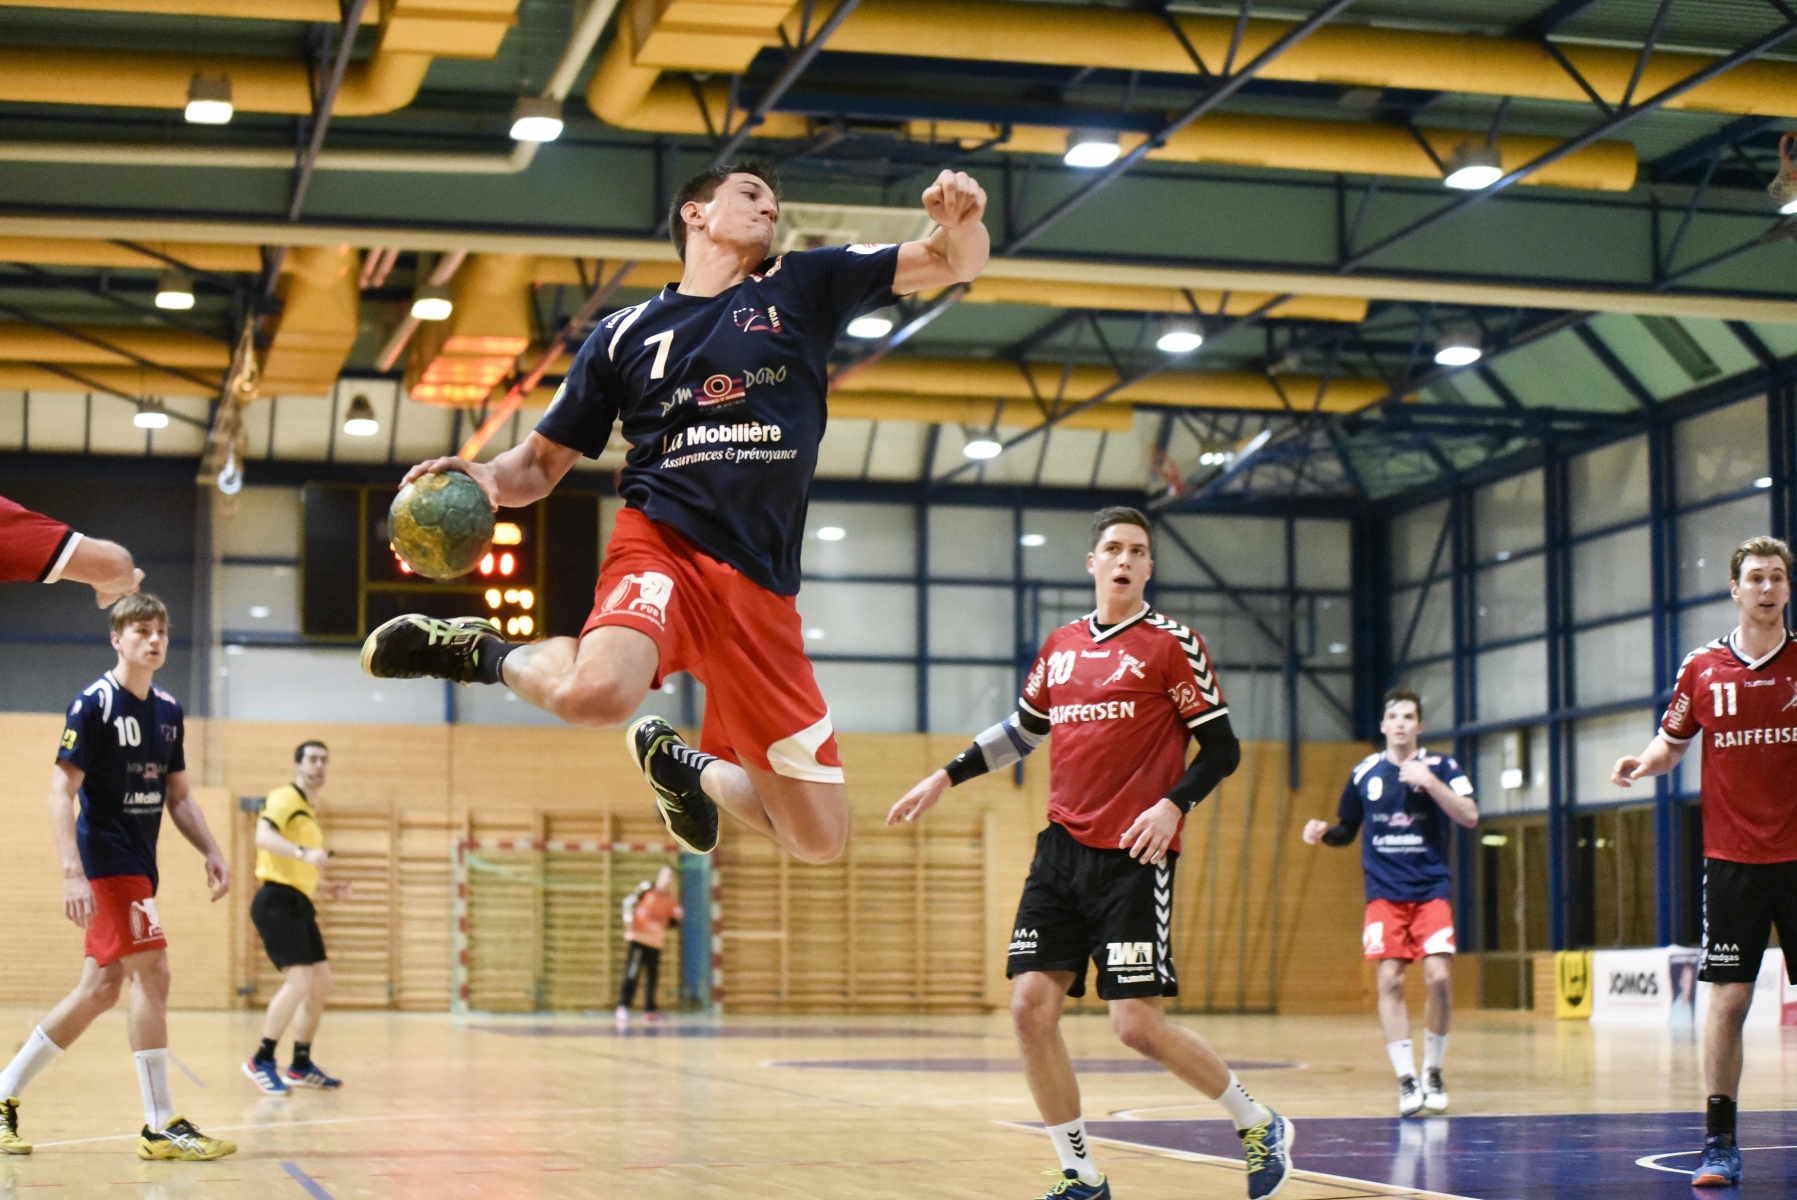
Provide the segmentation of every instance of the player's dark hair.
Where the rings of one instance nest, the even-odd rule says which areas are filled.
[[[757,159],[746,159],[742,161],[711,167],[687,180],[676,193],[670,204],[669,217],[669,234],[681,260],[685,260],[687,229],[681,213],[685,204],[692,201],[707,202],[713,198],[718,187],[734,174],[748,174],[760,179],[772,190],[777,201],[780,195],[780,185],[778,175],[771,166]]]
[[[302,761],[308,749],[315,747],[328,753],[328,746],[320,740],[307,740],[299,745],[294,752],[294,760],[296,764]]]
[[[1415,691],[1407,688],[1394,688],[1385,693],[1382,704],[1382,712],[1394,703],[1408,701],[1415,706],[1419,722],[1423,715],[1423,706],[1421,698]]]
[[[112,633],[122,633],[130,624],[147,621],[158,621],[166,628],[169,622],[168,610],[162,601],[153,594],[139,592],[120,598],[109,611]]]
[[[1739,583],[1741,570],[1745,559],[1751,557],[1778,558],[1783,562],[1788,579],[1793,568],[1793,554],[1789,545],[1783,540],[1767,535],[1761,535],[1749,539],[1734,549],[1730,561],[1730,581]]]
[[[1109,506],[1099,510],[1094,516],[1090,532],[1090,551],[1096,551],[1105,530],[1117,524],[1128,524],[1141,528],[1148,536],[1151,556],[1153,551],[1153,531],[1149,519],[1137,509],[1125,506]]]

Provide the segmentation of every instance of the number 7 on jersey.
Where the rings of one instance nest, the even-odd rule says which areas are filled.
[[[645,339],[644,346],[657,345],[657,351],[651,367],[650,376],[651,380],[664,378],[672,340],[675,330],[668,330]]]

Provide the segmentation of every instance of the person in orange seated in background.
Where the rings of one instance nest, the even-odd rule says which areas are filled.
[[[616,1015],[618,1022],[627,1023],[639,976],[644,978],[644,1010],[648,1021],[661,1020],[656,1001],[659,962],[669,926],[682,920],[684,912],[674,893],[675,872],[672,866],[662,866],[653,884],[646,880],[622,903],[628,950]]]

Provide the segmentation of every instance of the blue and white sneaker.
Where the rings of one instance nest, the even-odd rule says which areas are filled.
[[[1264,1200],[1275,1195],[1286,1183],[1291,1171],[1291,1149],[1296,1137],[1293,1123],[1268,1108],[1268,1118],[1259,1124],[1237,1132],[1243,1143],[1248,1172],[1247,1179],[1249,1200]]]
[[[1043,1171],[1043,1175],[1054,1176],[1060,1181],[1037,1200],[1112,1200],[1112,1192],[1108,1184],[1108,1178],[1101,1174],[1097,1184],[1087,1184],[1080,1179],[1077,1170]]]
[[[286,1084],[292,1087],[303,1087],[329,1090],[341,1087],[341,1081],[325,1073],[314,1063],[310,1063],[303,1070],[290,1065],[281,1072]]]
[[[1714,1134],[1707,1137],[1702,1158],[1693,1174],[1692,1185],[1702,1187],[1725,1187],[1738,1185],[1742,1178],[1742,1159],[1734,1138],[1726,1134]]]
[[[244,1062],[242,1070],[263,1093],[275,1096],[286,1096],[291,1092],[288,1084],[283,1080],[281,1072],[273,1060],[261,1061],[253,1058]]]

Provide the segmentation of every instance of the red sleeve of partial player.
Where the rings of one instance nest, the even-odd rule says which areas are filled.
[[[1181,721],[1191,730],[1227,711],[1226,699],[1202,638],[1187,627],[1168,622],[1172,644],[1164,654],[1164,669],[1167,682],[1167,694],[1177,710]]]
[[[43,582],[50,579],[61,563],[64,552],[73,536],[67,525],[0,497],[0,582]]]
[[[1686,742],[1696,736],[1700,728],[1696,715],[1695,697],[1693,692],[1694,678],[1701,667],[1701,661],[1705,647],[1687,656],[1678,673],[1673,693],[1661,725],[1661,733],[1671,741],[1678,743]]]
[[[1026,679],[1019,702],[1020,709],[1044,722],[1049,721],[1051,702],[1048,695],[1051,660],[1055,657],[1051,652],[1057,637],[1052,632],[1042,645]]]

